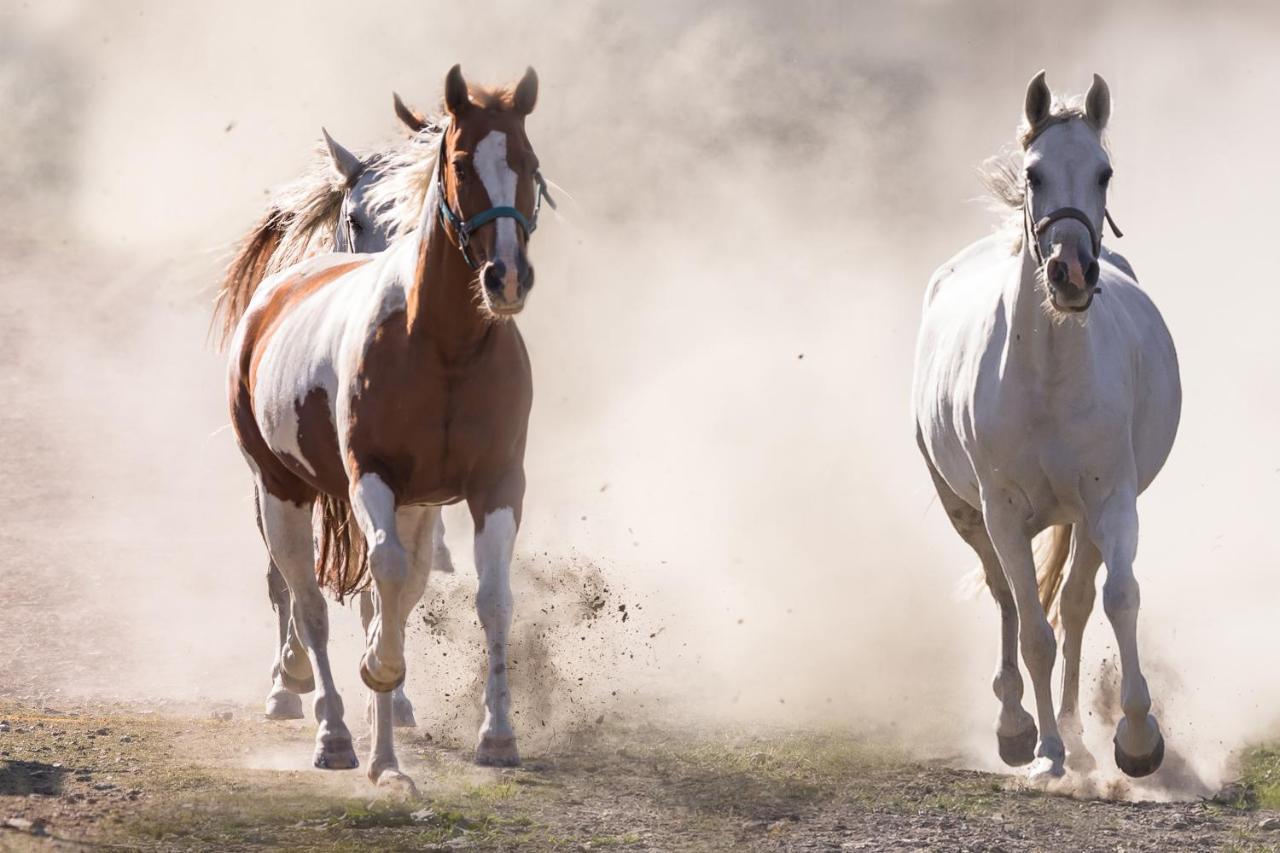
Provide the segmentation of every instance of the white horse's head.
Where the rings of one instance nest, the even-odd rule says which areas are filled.
[[[379,253],[387,248],[389,236],[385,227],[379,223],[376,210],[372,209],[367,192],[382,176],[375,157],[363,160],[337,142],[322,128],[332,169],[345,189],[344,195],[334,233],[334,252]]]
[[[1111,160],[1101,138],[1112,108],[1108,85],[1097,74],[1082,106],[1055,105],[1042,70],[1031,80],[1026,93],[1022,134],[1025,191],[1025,221],[1027,248],[1039,264],[1052,306],[1062,312],[1083,312],[1088,308],[1097,289],[1102,230],[1106,216],[1107,189],[1112,176]]]

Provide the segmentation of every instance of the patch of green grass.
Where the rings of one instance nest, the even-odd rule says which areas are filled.
[[[1223,803],[1238,808],[1249,808],[1280,809],[1280,746],[1266,746],[1249,749],[1242,758],[1239,784],[1228,789],[1228,794]]]

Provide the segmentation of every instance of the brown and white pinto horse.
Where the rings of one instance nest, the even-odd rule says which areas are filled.
[[[377,612],[367,635],[360,676],[376,693],[369,777],[380,785],[413,786],[398,768],[392,741],[390,692],[405,676],[404,638],[406,618],[423,594],[431,566],[432,530],[441,505],[465,499],[475,522],[475,559],[479,577],[477,608],[490,654],[484,716],[474,757],[480,764],[513,765],[519,761],[509,710],[506,650],[512,611],[509,570],[525,487],[523,460],[532,394],[530,358],[511,316],[521,311],[534,278],[525,250],[536,217],[542,184],[524,125],[538,94],[533,69],[511,90],[470,90],[456,65],[444,81],[448,117],[418,231],[376,255],[327,255],[307,260],[264,281],[238,322],[230,349],[228,390],[234,430],[255,479],[259,523],[264,539],[292,594],[292,626],[281,669],[296,682],[316,677],[317,767],[350,769],[358,764],[327,654],[328,623],[321,582],[340,598],[372,576]],[[354,521],[364,547],[347,549],[348,521]],[[313,543],[313,512],[321,527]]]

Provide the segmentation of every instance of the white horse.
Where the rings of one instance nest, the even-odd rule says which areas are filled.
[[[987,183],[1015,210],[1021,233],[1013,248],[998,235],[977,242],[940,267],[928,285],[916,357],[913,396],[918,441],[942,503],[959,535],[977,552],[1002,621],[1000,658],[992,689],[1001,703],[997,732],[1001,757],[1012,766],[1031,763],[1030,778],[1041,782],[1064,775],[1064,760],[1074,770],[1091,771],[1097,764],[1084,747],[1078,705],[1081,635],[1095,599],[1095,573],[1105,561],[1104,609],[1116,635],[1122,668],[1121,704],[1123,711],[1114,739],[1116,764],[1129,776],[1145,776],[1160,767],[1165,747],[1139,661],[1136,627],[1140,593],[1133,569],[1138,539],[1137,497],[1156,477],[1171,450],[1180,418],[1181,392],[1175,347],[1161,316],[1123,258],[1100,247],[1112,164],[1102,136],[1110,113],[1110,90],[1098,75],[1083,103],[1054,101],[1041,72],[1028,85],[1020,137],[1023,170],[1007,159],[992,166]],[[1050,680],[1058,645],[1047,613],[1060,587],[1064,666],[1061,711],[1055,719]],[[1033,684],[1035,721],[1021,707],[1023,687],[1016,656],[1018,643]],[[1052,547],[1037,576],[1032,538],[1050,528]],[[1070,568],[1063,586],[1060,579],[1069,554]]]
[[[439,123],[419,115],[394,94],[394,112],[415,136],[409,143],[360,156],[347,149],[322,128],[325,147],[319,160],[308,172],[273,196],[261,221],[243,239],[220,288],[217,309],[225,337],[231,330],[226,318],[243,310],[240,305],[265,277],[286,268],[308,256],[328,251],[347,253],[373,253],[385,250],[396,233],[396,219],[387,213],[389,191],[381,185],[392,182],[401,171],[414,171],[420,164],[434,162],[435,144],[419,144],[421,131],[434,142]],[[268,592],[278,620],[278,635],[272,668],[272,685],[264,706],[267,719],[300,719],[304,716],[300,694],[314,691],[314,682],[292,683],[281,665],[283,650],[288,643],[291,600],[287,584],[273,560],[268,560]],[[452,558],[444,541],[444,523],[438,517],[432,532],[434,549],[433,566],[437,572],[453,572]],[[398,727],[416,727],[414,708],[400,684],[393,692],[393,724]],[[374,615],[373,598],[367,589],[359,594],[360,615],[366,632]],[[374,695],[368,694],[370,714]]]

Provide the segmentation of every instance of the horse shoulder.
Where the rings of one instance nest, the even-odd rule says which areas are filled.
[[[942,293],[956,289],[959,283],[967,283],[984,278],[981,274],[1018,256],[1010,250],[1007,239],[998,234],[992,234],[967,246],[935,270],[926,289],[925,300],[926,311]]]

